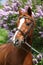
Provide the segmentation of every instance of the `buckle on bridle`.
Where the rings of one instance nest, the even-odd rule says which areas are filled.
[[[25,35],[20,29],[16,28],[16,32],[18,29],[25,38]]]

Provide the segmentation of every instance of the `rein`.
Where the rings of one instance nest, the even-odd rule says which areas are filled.
[[[34,51],[39,54],[41,53],[38,51],[29,44],[26,42],[24,43]]]

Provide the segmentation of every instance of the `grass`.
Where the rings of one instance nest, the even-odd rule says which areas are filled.
[[[8,31],[3,28],[0,28],[0,44],[3,44],[7,41],[8,37]]]
[[[0,5],[0,9],[4,8],[3,7],[3,5]]]

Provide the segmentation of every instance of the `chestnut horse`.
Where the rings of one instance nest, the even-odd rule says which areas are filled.
[[[13,43],[9,43],[1,45],[0,48],[0,65],[32,65],[32,55],[31,50],[25,43],[25,41],[29,44],[31,45],[32,43],[32,35],[35,22],[33,16],[32,17],[32,12],[30,8],[30,6],[27,11],[28,12],[22,12],[22,10],[19,11],[19,16],[17,24],[17,29],[12,39]]]

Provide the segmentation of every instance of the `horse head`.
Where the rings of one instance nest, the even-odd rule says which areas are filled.
[[[17,43],[19,44],[20,43],[25,40],[27,36],[32,34],[32,31],[30,30],[33,30],[34,24],[34,19],[32,15],[32,11],[30,7],[29,7],[26,12],[24,12],[21,10],[19,10],[19,16],[17,24],[17,28],[15,33],[12,39],[14,44]]]

